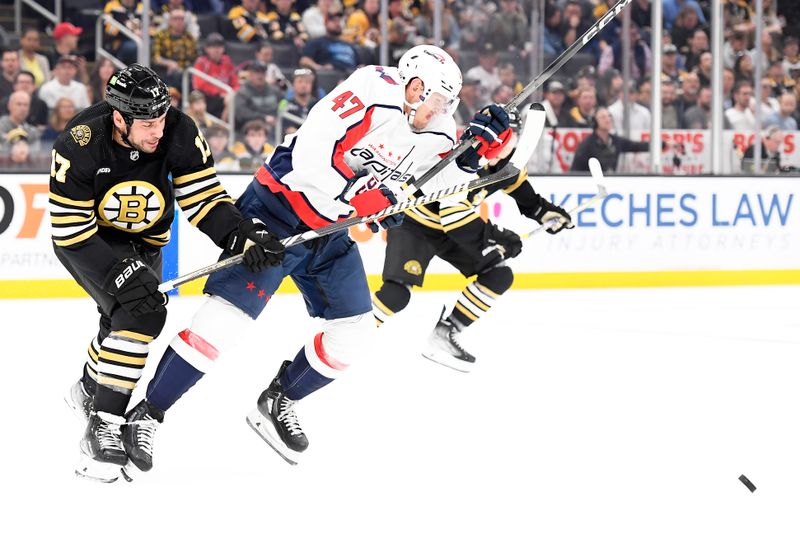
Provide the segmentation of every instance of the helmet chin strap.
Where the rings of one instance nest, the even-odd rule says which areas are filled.
[[[405,105],[409,107],[408,117],[408,121],[409,125],[413,126],[413,124],[416,114],[417,110],[422,103],[422,101],[416,102],[418,103],[413,104],[404,99]]]

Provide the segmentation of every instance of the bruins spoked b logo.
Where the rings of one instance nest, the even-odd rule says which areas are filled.
[[[106,193],[101,202],[98,210],[101,218],[110,225],[127,232],[140,232],[150,227],[161,218],[164,211],[165,202],[162,193],[151,184],[143,181],[129,181],[115,185]]]

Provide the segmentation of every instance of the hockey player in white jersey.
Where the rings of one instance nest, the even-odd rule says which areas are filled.
[[[363,66],[316,105],[301,128],[279,145],[236,204],[241,211],[280,239],[352,216],[369,216],[395,203],[405,181],[421,176],[457,144],[454,117],[462,81],[459,68],[446,52],[431,45],[416,46],[403,55],[398,67]],[[191,325],[173,339],[148,386],[141,415],[160,420],[175,401],[209,371],[220,354],[231,350],[247,325],[257,318],[284,278],[290,276],[303,295],[310,316],[322,319],[317,333],[304,340],[293,360],[284,361],[246,419],[253,429],[288,462],[294,464],[309,444],[296,413],[296,402],[337,379],[360,355],[370,355],[371,339],[376,330],[367,279],[357,247],[344,231],[287,249],[282,264],[255,275],[238,265],[211,275],[203,291],[210,296],[196,314]],[[477,114],[467,135],[480,141],[422,188],[426,193],[470,178],[484,160],[493,158],[511,138],[507,113],[495,105]],[[129,420],[124,439],[132,464],[146,471],[152,466],[153,427]],[[402,213],[378,221],[386,229],[402,222]],[[264,343],[263,355],[272,355],[269,343]],[[268,331],[271,325],[267,322],[258,326]],[[378,231],[378,224],[373,222],[370,229]],[[149,409],[159,416],[145,415]]]

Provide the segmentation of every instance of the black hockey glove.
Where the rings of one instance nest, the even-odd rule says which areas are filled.
[[[103,283],[103,289],[116,298],[121,306],[134,317],[139,317],[147,314],[165,311],[165,307],[168,301],[168,296],[158,290],[159,280],[155,272],[143,261],[137,257],[123,259],[113,266],[107,275]]]
[[[271,266],[279,266],[285,257],[285,247],[277,238],[268,231],[266,226],[259,220],[255,218],[242,220],[239,224],[237,229],[232,232],[228,239],[226,250],[229,254],[234,255],[244,253],[243,263],[248,270],[254,273],[260,272]]]
[[[484,231],[484,249],[482,250],[483,258],[477,265],[476,270],[480,273],[495,267],[506,259],[515,257],[521,253],[522,247],[522,242],[518,234],[491,223],[486,223]]]
[[[511,139],[510,119],[508,114],[502,107],[492,104],[480,110],[471,120],[469,125],[461,136],[461,140],[476,138],[479,142],[478,147],[470,147],[455,160],[461,170],[472,173],[477,172],[480,167],[480,161],[482,157],[488,160],[496,158]]]
[[[574,228],[574,224],[568,212],[561,207],[554,204],[541,197],[541,203],[539,207],[530,214],[530,218],[543,225],[547,225],[546,231],[551,234],[555,234],[565,228],[570,229]]]

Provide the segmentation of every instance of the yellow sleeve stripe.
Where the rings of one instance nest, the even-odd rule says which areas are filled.
[[[177,177],[173,177],[173,185],[178,187],[183,186],[192,181],[201,178],[217,173],[214,167],[210,167],[199,171]]]
[[[420,205],[413,209],[420,211],[419,212],[422,214],[434,219],[438,220],[440,217],[438,214],[434,213],[424,205]]]
[[[113,361],[122,363],[135,365],[144,366],[146,362],[147,357],[136,357],[119,354],[107,351],[101,349],[100,354],[100,359],[107,361]]]
[[[481,217],[478,213],[474,213],[462,219],[455,223],[443,226],[444,231],[447,232],[461,227]]]
[[[442,225],[438,223],[430,221],[427,219],[415,213],[411,210],[405,212],[406,215],[410,217],[417,222],[423,225],[436,230],[442,231],[443,229]]]
[[[487,312],[490,308],[489,306],[482,302],[467,290],[461,292],[474,304],[479,308]]]
[[[211,202],[200,210],[195,216],[190,219],[190,223],[195,226],[197,226],[213,207],[222,202],[233,203],[233,200],[229,197],[223,197],[225,198],[220,198]]]
[[[79,243],[89,238],[97,232],[97,226],[93,225],[87,232],[82,233],[75,237],[67,239],[53,239],[53,241],[56,245],[64,247]]]
[[[124,388],[126,389],[133,390],[137,383],[130,381],[126,381],[105,376],[99,376],[98,383],[101,385]]]
[[[473,208],[470,206],[458,205],[460,206],[451,207],[439,210],[439,217],[445,217],[456,213],[468,211]]]
[[[474,284],[479,290],[488,296],[494,299],[496,299],[500,297],[501,296],[497,294],[476,281],[475,280]]]
[[[387,315],[390,316],[396,314],[392,311],[381,302],[377,297],[378,296],[373,296],[372,303],[377,307],[383,312]]]
[[[88,214],[74,215],[51,215],[51,224],[65,224],[78,222],[83,223],[89,222],[94,217],[94,213],[86,213]]]
[[[221,184],[217,184],[215,187],[187,197],[179,200],[178,203],[182,209],[186,209],[187,207],[200,202],[205,199],[211,196],[226,192],[224,188]]]
[[[149,343],[153,341],[153,337],[151,336],[135,332],[128,330],[118,330],[110,332],[110,336],[121,337],[136,340],[145,343]]]
[[[465,307],[458,302],[456,302],[455,307],[456,308],[469,318],[473,320],[478,320],[479,317],[474,314]]]
[[[54,201],[63,204],[71,206],[80,207],[94,208],[94,200],[75,200],[61,196],[51,191],[49,194],[49,198]]]
[[[521,186],[528,178],[527,169],[523,169],[519,174],[517,179],[514,183],[503,190],[507,194],[512,192]]]
[[[170,241],[163,241],[151,239],[146,237],[142,237],[142,240],[147,243],[160,248],[161,247],[165,246]]]

